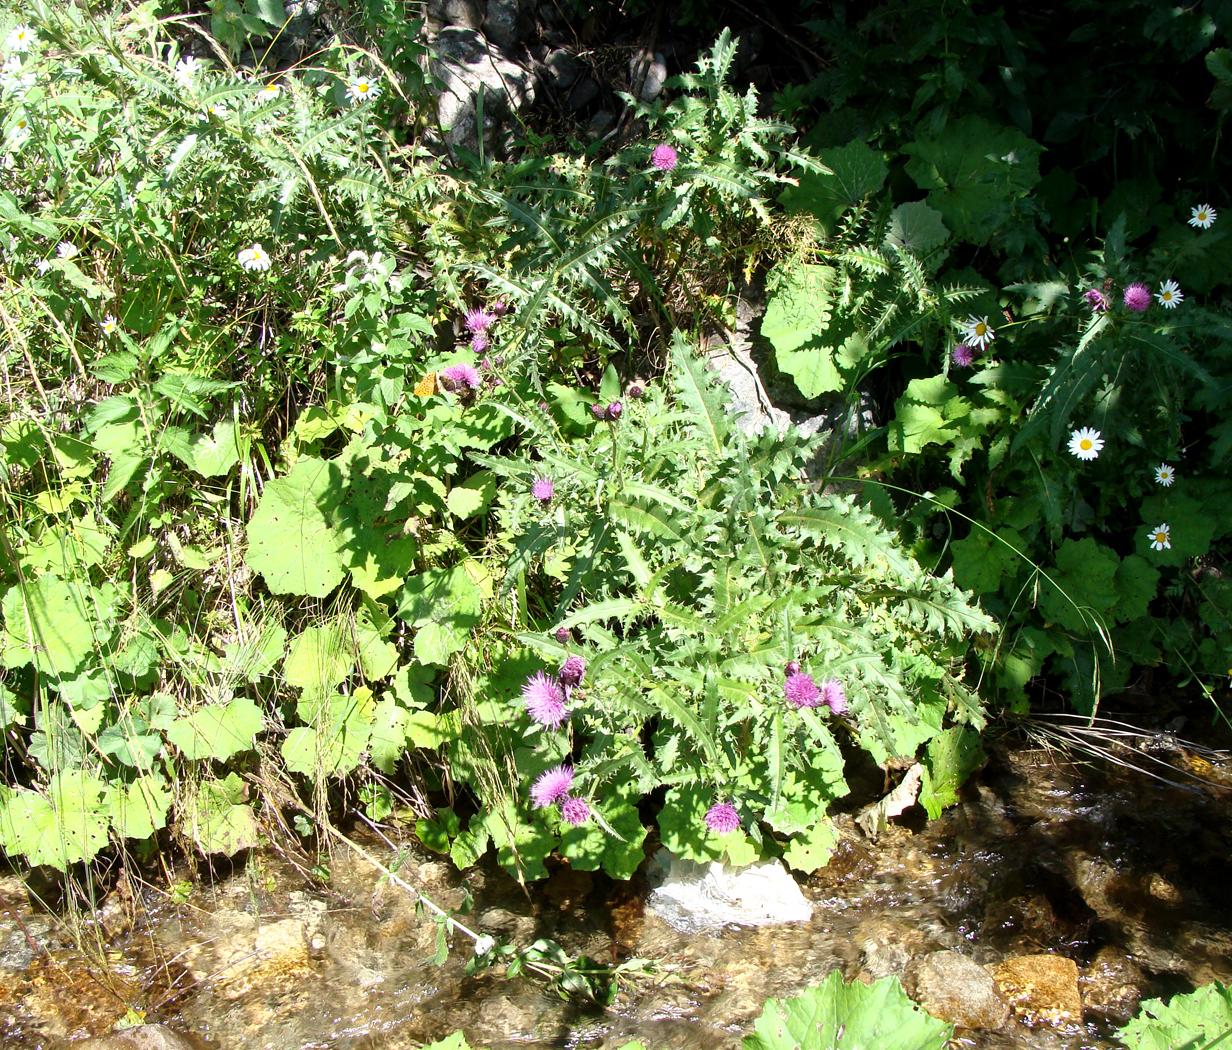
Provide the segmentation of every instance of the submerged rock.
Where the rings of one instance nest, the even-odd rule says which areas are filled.
[[[673,857],[664,850],[655,857],[649,878],[658,884],[649,895],[646,908],[679,931],[690,933],[718,930],[730,926],[760,926],[809,921],[813,909],[795,881],[779,861],[768,861],[733,870],[718,862],[702,864]]]
[[[162,1025],[143,1025],[112,1034],[91,1039],[75,1045],[80,1050],[198,1050],[199,1044]]]
[[[904,977],[904,986],[915,1000],[932,1015],[950,1023],[969,1029],[998,1030],[1011,1021],[1011,1010],[999,993],[993,977],[981,966],[969,957],[953,951],[937,951],[917,960],[909,967]]]
[[[1080,987],[1085,1013],[1119,1025],[1125,1024],[1136,1012],[1143,995],[1146,979],[1140,968],[1124,953],[1106,945],[1100,950],[1080,978]]]
[[[1082,1024],[1083,1006],[1078,983],[1078,969],[1073,960],[1057,955],[1044,954],[1013,957],[988,968],[1001,994],[1010,1004],[1015,1014],[1029,1023],[1044,1023],[1061,1027]]]

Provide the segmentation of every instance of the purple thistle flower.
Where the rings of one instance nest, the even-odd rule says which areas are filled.
[[[975,354],[971,347],[965,343],[958,343],[953,348],[951,352],[951,360],[956,367],[967,368],[971,366],[975,358]]]
[[[1128,309],[1135,312],[1144,312],[1149,308],[1151,301],[1151,292],[1147,286],[1139,282],[1135,282],[1126,287],[1123,294],[1123,302]]]
[[[472,349],[477,354],[482,353],[487,350],[490,345],[490,341],[485,333],[481,332],[477,332],[471,336],[470,344]]]
[[[799,674],[801,670],[801,666],[798,660],[791,660],[785,665],[784,674],[788,676],[792,675]]]
[[[554,483],[550,478],[542,476],[534,478],[532,483],[531,490],[532,497],[536,500],[545,504],[551,501],[554,495]]]
[[[590,407],[592,414],[596,419],[603,419],[606,415],[606,407],[599,404],[592,404]]]
[[[466,328],[472,335],[485,332],[496,320],[496,315],[488,312],[481,308],[475,308],[466,312],[464,324]]]
[[[704,820],[708,830],[718,834],[727,834],[736,830],[740,827],[740,821],[738,813],[732,804],[725,802],[721,802],[712,806],[705,815]]]
[[[590,817],[590,807],[586,800],[575,796],[566,797],[561,806],[561,817],[566,823],[575,826],[586,823]]]
[[[626,393],[628,397],[635,400],[640,399],[645,395],[645,386],[641,383],[634,380],[627,388]]]
[[[821,692],[822,702],[828,706],[834,715],[846,714],[849,709],[844,689],[840,681],[834,678],[829,678],[821,684]]]
[[[567,795],[572,785],[574,774],[572,767],[565,764],[542,773],[535,781],[530,792],[531,799],[535,806],[541,808],[552,805]]]
[[[605,413],[607,419],[611,421],[619,420],[623,412],[623,406],[621,401],[614,401],[607,406]]]
[[[570,655],[565,660],[560,669],[558,676],[560,683],[568,689],[580,685],[585,675],[586,667],[586,662],[580,655]]]
[[[567,643],[571,637],[570,629],[562,626],[555,630],[554,635],[557,641],[562,645]]]
[[[821,702],[821,692],[811,676],[803,672],[788,673],[784,688],[784,693],[788,702],[798,709],[807,707],[815,709]]]
[[[531,718],[542,725],[554,728],[560,725],[567,717],[564,693],[557,680],[541,671],[529,677],[523,685],[522,696]]]
[[[497,318],[502,317],[509,311],[509,304],[503,299],[498,299],[491,304],[491,313]]]
[[[437,374],[441,384],[449,392],[457,392],[465,387],[473,390],[479,388],[481,381],[478,371],[472,366],[468,364],[454,364],[444,368]]]
[[[664,143],[656,146],[651,154],[651,165],[661,171],[671,171],[676,167],[678,158],[677,151],[670,145]]]
[[[1084,294],[1084,298],[1094,313],[1104,313],[1109,309],[1110,303],[1108,297],[1102,290],[1095,288],[1090,288]]]

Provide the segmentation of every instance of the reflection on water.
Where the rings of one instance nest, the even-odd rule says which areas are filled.
[[[1139,996],[1168,995],[1202,981],[1232,979],[1232,916],[1224,886],[1228,843],[1226,798],[1057,762],[1043,753],[1004,749],[957,806],[937,822],[894,826],[873,846],[843,817],[845,836],[832,863],[802,887],[817,909],[808,925],[685,936],[642,910],[640,884],[619,885],[562,867],[527,897],[495,868],[459,875],[425,851],[415,852],[399,873],[450,907],[475,898],[468,925],[525,943],[542,936],[605,960],[637,956],[660,961],[661,973],[630,986],[607,1012],[557,1000],[532,981],[464,975],[465,942],[442,968],[432,964],[435,930],[404,895],[354,857],[335,855],[328,891],[307,889],[293,868],[267,856],[176,906],[151,895],[132,930],[113,939],[111,965],[124,999],[163,1004],[149,1013],[215,1048],[411,1048],[461,1027],[476,1047],[618,1046],[635,1037],[653,1048],[704,1050],[737,1045],[766,997],[791,995],[838,966],[848,978],[901,974],[912,960],[939,949],[957,949],[983,965],[1013,956],[1055,953],[1072,958],[1084,972],[1085,1027],[1061,1031],[1015,1024],[998,1033],[960,1033],[960,1046],[1096,1048]],[[0,1018],[7,1017],[4,1046],[47,1049],[106,1024],[108,1007],[87,1018],[58,1016],[56,1004],[76,995],[72,967],[63,970],[69,992],[46,979],[38,990],[25,961],[0,958]]]

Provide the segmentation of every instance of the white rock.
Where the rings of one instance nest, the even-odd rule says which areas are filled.
[[[761,926],[810,921],[812,908],[795,881],[779,861],[767,861],[732,870],[719,862],[701,864],[673,857],[664,849],[653,860],[649,878],[660,883],[649,894],[647,909],[681,932],[692,933],[716,930],[729,926]]]

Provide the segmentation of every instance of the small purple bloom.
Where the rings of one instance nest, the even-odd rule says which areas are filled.
[[[534,479],[532,483],[531,490],[532,497],[536,500],[545,504],[551,501],[554,495],[554,483],[549,477],[539,476]]]
[[[479,388],[481,381],[478,371],[472,366],[468,364],[454,364],[444,368],[437,374],[441,384],[449,392],[457,392],[465,387],[473,390]]]
[[[606,418],[611,421],[619,420],[623,412],[623,406],[621,401],[614,401],[607,406],[605,413]]]
[[[788,702],[798,709],[807,707],[812,708],[817,707],[821,702],[821,692],[811,676],[803,672],[788,673],[784,688],[784,693]]]
[[[645,388],[643,384],[635,381],[628,385],[626,392],[627,396],[634,400],[641,399],[645,394]]]
[[[485,333],[481,332],[476,332],[471,337],[470,344],[473,351],[478,354],[487,350],[490,345],[490,341]]]
[[[496,316],[480,308],[468,310],[465,316],[465,327],[472,335],[485,332],[496,320]]]
[[[1084,294],[1084,298],[1094,313],[1104,313],[1109,309],[1110,303],[1108,297],[1102,290],[1095,288],[1090,288]]]
[[[791,660],[785,665],[784,674],[788,676],[799,674],[801,670],[801,666],[798,660]]]
[[[603,419],[606,415],[606,407],[598,404],[592,404],[590,407],[592,414],[596,419]]]
[[[821,684],[821,694],[822,702],[828,706],[834,715],[846,714],[849,709],[844,689],[840,681],[834,678],[829,678]]]
[[[732,804],[725,802],[721,802],[712,806],[705,815],[704,820],[708,830],[718,834],[727,834],[736,830],[740,827],[739,815]]]
[[[678,158],[677,151],[670,145],[664,143],[656,146],[651,154],[651,164],[660,171],[671,171],[676,167]]]
[[[502,317],[509,311],[509,304],[504,299],[499,299],[491,304],[491,313],[497,318]]]
[[[556,628],[554,636],[561,645],[565,644],[571,639],[571,630],[563,626]]]
[[[529,677],[522,687],[522,696],[529,714],[534,721],[551,728],[559,726],[567,717],[564,692],[556,679],[541,671]]]
[[[558,677],[562,685],[568,689],[580,685],[584,677],[586,669],[586,661],[580,656],[575,654],[567,657],[560,669]]]
[[[975,358],[975,354],[971,347],[965,343],[958,343],[953,348],[951,354],[951,360],[956,367],[967,368],[971,366]]]
[[[537,778],[529,793],[535,806],[542,808],[552,805],[567,795],[571,787],[574,776],[573,769],[567,765],[562,765],[545,772]]]
[[[1149,308],[1151,301],[1151,292],[1147,286],[1139,282],[1135,282],[1126,287],[1123,294],[1123,302],[1128,309],[1135,312],[1144,312]]]
[[[561,805],[561,817],[568,824],[576,826],[586,823],[590,817],[590,806],[583,798],[571,796],[565,799]]]
[[[550,408],[548,402],[544,401],[538,402],[538,407],[541,412],[549,412]]]

